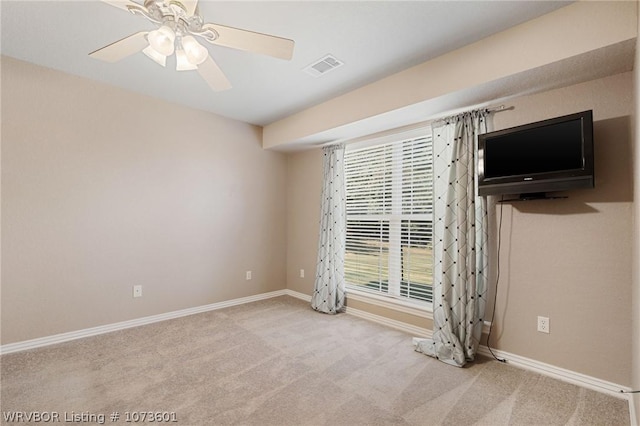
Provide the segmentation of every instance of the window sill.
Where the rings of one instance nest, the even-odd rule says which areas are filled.
[[[433,319],[432,304],[425,302],[415,302],[393,298],[394,297],[380,295],[356,289],[351,287],[347,287],[346,292],[347,300],[353,300],[381,307],[408,314],[427,319]]]

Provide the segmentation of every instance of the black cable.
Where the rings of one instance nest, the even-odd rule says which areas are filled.
[[[620,393],[626,393],[631,394],[640,393],[640,390],[632,390],[630,391],[620,390]]]
[[[498,285],[500,274],[500,255],[501,239],[501,235],[503,212],[503,206],[504,196],[502,196],[500,202],[500,212],[498,228],[497,239],[497,251],[496,274],[496,282],[495,287],[493,309],[490,326],[487,338],[487,347],[492,356],[498,361],[504,363],[508,361],[503,358],[498,358],[494,353],[490,345],[490,339],[494,321],[495,317],[496,306],[498,289]]]

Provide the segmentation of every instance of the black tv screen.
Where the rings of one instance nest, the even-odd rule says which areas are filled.
[[[593,187],[593,156],[592,111],[583,112],[480,135],[478,143],[479,162],[478,167],[478,185],[479,195],[541,193],[588,187]]]

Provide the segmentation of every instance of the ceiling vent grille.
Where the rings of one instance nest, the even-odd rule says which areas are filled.
[[[329,54],[311,64],[304,69],[305,72],[315,77],[319,77],[343,65],[344,63],[333,56],[333,55]]]

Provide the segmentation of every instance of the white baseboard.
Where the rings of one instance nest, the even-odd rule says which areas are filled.
[[[629,392],[631,388],[607,381],[555,366],[500,350],[491,349],[495,355],[499,358],[505,359],[509,365],[528,370],[562,381],[603,393],[622,399],[627,400],[629,409],[630,421],[631,425],[640,425],[634,405],[633,394],[620,392]],[[489,357],[493,357],[487,346],[479,346],[478,353]]]
[[[353,308],[347,307],[345,313],[374,322],[415,335],[422,337],[427,337],[431,336],[431,330],[388,318]]]
[[[423,337],[431,337],[431,330],[412,325],[399,321],[391,319],[353,308],[346,306],[345,313],[394,328],[403,331]],[[311,301],[311,296],[288,289],[286,289],[284,294],[309,302]]]
[[[287,294],[285,289],[271,292],[265,293],[191,308],[116,323],[44,337],[0,346],[0,354],[5,354],[37,348],[83,338],[158,322],[162,321],[210,311],[271,298],[281,296]]]
[[[508,364],[525,369],[559,380],[600,392],[622,399],[628,400],[630,413],[631,425],[638,425],[638,421],[632,395],[619,392],[623,390],[629,392],[630,388],[572,371],[500,350],[492,349],[493,353],[500,358],[506,359]],[[360,310],[347,307],[346,313],[400,330],[422,338],[431,338],[432,330],[415,326]],[[284,293],[310,303],[311,296],[288,289]],[[479,346],[478,353],[485,356],[493,357],[487,346]],[[488,333],[488,324],[484,324],[483,333]]]
[[[620,391],[630,391],[630,388],[611,382],[603,380],[570,370],[555,366],[500,350],[492,349],[493,353],[499,358],[503,358],[510,365],[528,370],[550,377],[596,391],[602,392],[621,399],[630,399],[629,395]],[[493,357],[486,346],[479,346],[478,353],[489,357]]]
[[[310,302],[311,296],[289,289],[285,289],[206,305],[152,316],[65,333],[0,346],[0,354],[6,354],[60,343],[167,320],[276,297],[286,295]],[[620,393],[621,389],[629,392],[630,388],[541,362],[500,350],[492,349],[497,357],[506,359],[508,364],[531,371],[566,382],[628,400],[630,413],[631,425],[639,424],[633,400],[632,394]],[[391,327],[421,337],[431,337],[433,331],[353,308],[346,307],[346,313],[358,317]],[[480,346],[478,352],[483,355],[493,357],[486,346]]]
[[[311,300],[311,296],[306,294],[302,293],[289,289],[285,289],[284,291],[286,295],[308,302],[312,301]]]

